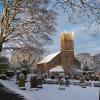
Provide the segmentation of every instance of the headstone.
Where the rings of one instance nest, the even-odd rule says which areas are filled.
[[[8,70],[7,72],[7,76],[10,78],[14,77],[14,71],[12,70]]]
[[[80,84],[84,83],[85,81],[85,80],[84,76],[81,76],[80,79]]]
[[[61,78],[60,83],[59,90],[65,90],[64,78]]]
[[[27,70],[24,68],[22,68],[21,71],[25,76],[25,79],[27,79]]]
[[[5,80],[7,79],[7,76],[3,70],[0,75],[0,79]]]
[[[10,65],[8,58],[5,57],[0,55],[0,79],[7,79],[7,71]]]
[[[80,85],[82,88],[86,88],[85,77],[83,75],[80,79]]]
[[[99,77],[95,77],[94,81],[95,79],[95,81],[99,81]]]
[[[94,83],[94,87],[100,87],[100,83]]]
[[[32,76],[31,74],[30,85],[31,90],[33,88],[37,88],[37,77],[34,73]]]
[[[21,72],[22,71],[18,70],[16,72],[16,83],[18,83],[19,79],[19,74],[20,76]]]
[[[69,86],[70,83],[68,78],[66,81],[65,79],[65,85],[68,86]]]
[[[26,89],[25,84],[25,76],[22,72],[19,76],[19,81],[18,85],[19,89],[25,90]]]
[[[55,76],[53,75],[51,75],[51,79],[55,79]]]
[[[43,88],[42,85],[42,79],[43,78],[39,77],[37,79],[37,87],[39,88]]]
[[[69,84],[69,77],[67,76],[65,76],[65,85],[68,86],[69,86],[70,82]]]
[[[40,76],[42,79],[42,83],[46,83],[45,76],[44,75],[40,75]]]
[[[48,78],[48,74],[46,72],[45,74],[45,78]]]

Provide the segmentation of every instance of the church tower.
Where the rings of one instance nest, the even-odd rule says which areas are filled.
[[[65,32],[61,33],[61,61],[62,59],[61,63],[62,61],[62,66],[65,72],[65,74],[69,74],[67,73],[71,72],[72,67],[74,63],[74,39],[73,32]]]

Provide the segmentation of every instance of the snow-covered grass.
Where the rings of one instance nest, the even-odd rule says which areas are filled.
[[[95,87],[89,87],[83,88],[79,86],[71,85],[69,86],[71,87],[65,87],[65,90],[61,90],[57,89],[59,88],[59,85],[51,84],[53,85],[49,84],[44,84],[42,89],[37,90],[39,91],[35,90],[30,90],[30,85],[29,81],[27,84],[26,82],[26,90],[19,90],[14,81],[7,81],[9,80],[1,81],[0,79],[0,83],[1,82],[6,86],[12,90],[17,92],[18,93],[19,93],[24,96],[26,96],[24,97],[28,100],[99,100],[99,88]]]

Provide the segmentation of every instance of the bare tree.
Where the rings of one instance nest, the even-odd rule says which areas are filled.
[[[24,48],[21,48],[23,49],[13,51],[11,58],[11,63],[12,65],[16,65],[16,66],[21,68],[25,68],[29,70],[32,70],[36,68],[36,63],[39,61],[40,55],[39,56],[37,52],[37,54],[31,51],[29,50],[31,49],[28,50]]]
[[[14,19],[17,13],[18,7],[19,2],[16,0],[13,1],[15,2],[12,2],[9,0],[8,1],[4,0],[2,2],[3,6],[2,4],[3,7],[2,12],[1,25],[0,39],[0,54],[2,50],[2,48],[4,43],[8,41],[8,38],[7,37],[13,32],[13,28],[11,26],[12,22]],[[13,8],[13,13],[12,11]],[[13,37],[12,35],[11,38]]]
[[[51,41],[50,34],[51,32],[52,34],[55,30],[55,23],[54,21],[56,17],[55,18],[56,13],[51,10],[48,9],[48,2],[45,0],[14,0],[16,1],[8,0],[3,0],[3,8],[1,24],[0,42],[0,51],[1,53],[4,44],[8,44],[8,46],[15,45],[29,48],[33,50],[33,52],[37,50],[41,50],[41,52],[43,52],[43,48],[44,43],[50,42]],[[17,43],[19,44],[16,44]]]
[[[96,33],[100,33],[99,30],[100,32],[99,27],[100,29],[100,1],[98,0],[51,0],[53,5],[53,8],[57,9],[56,10],[60,8],[61,9],[66,13],[66,18],[68,18],[68,21],[72,23],[82,23],[88,25],[87,29],[95,28],[94,27],[94,26],[96,27],[95,32]]]
[[[89,25],[90,27],[95,24],[96,24],[98,31],[100,24],[100,5],[99,7],[100,2],[97,0],[49,0],[51,1],[47,0],[1,0],[3,9],[2,14],[1,24],[0,41],[0,53],[2,50],[3,45],[8,43],[9,44],[8,46],[13,44],[15,45],[17,41],[18,45],[17,45],[18,47],[20,43],[21,46],[27,47],[34,50],[35,52],[34,48],[40,48],[42,53],[43,51],[43,44],[51,41],[50,34],[51,33],[55,32],[55,24],[56,24],[54,20],[56,19],[56,13],[53,11],[57,11],[56,8],[62,9],[66,12],[68,20],[69,21],[74,23],[78,22],[83,23],[85,22],[91,24]]]

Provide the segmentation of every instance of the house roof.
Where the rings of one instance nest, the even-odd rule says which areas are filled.
[[[39,62],[37,63],[39,64],[46,63],[50,61],[61,52],[59,50],[58,52],[51,54],[47,56]]]

